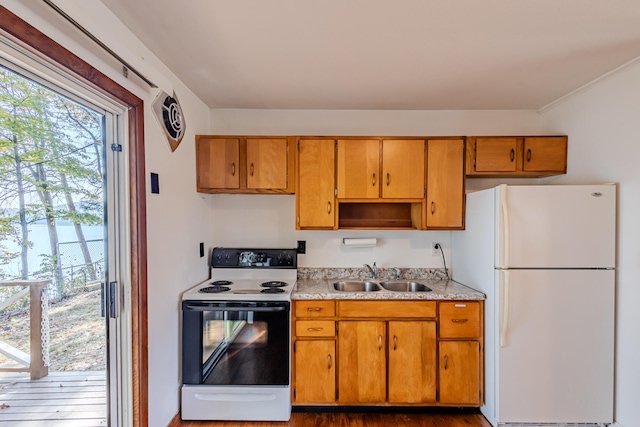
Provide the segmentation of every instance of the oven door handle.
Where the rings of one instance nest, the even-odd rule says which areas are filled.
[[[184,309],[192,311],[216,311],[239,312],[245,312],[249,311],[254,312],[280,312],[288,310],[285,306],[265,307],[249,307],[251,306],[243,307],[220,307],[204,305],[190,304],[185,304],[183,307]]]

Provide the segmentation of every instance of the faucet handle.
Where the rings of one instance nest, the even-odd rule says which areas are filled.
[[[395,280],[399,280],[400,278],[401,272],[400,268],[396,267],[395,266],[392,270],[394,274],[394,278]]]

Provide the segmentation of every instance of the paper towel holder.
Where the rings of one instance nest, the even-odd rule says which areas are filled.
[[[377,244],[377,238],[343,238],[341,243],[345,246],[350,247],[375,247]]]

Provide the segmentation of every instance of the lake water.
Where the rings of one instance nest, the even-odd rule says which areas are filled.
[[[49,237],[46,224],[34,224],[29,226],[29,239],[33,244],[28,253],[29,272],[33,272],[40,269],[40,265],[43,259],[42,254],[50,255],[50,250]],[[75,242],[78,240],[73,225],[57,225],[58,238],[60,243]],[[61,245],[62,256],[61,257],[63,266],[68,265],[73,259],[78,257],[78,245]],[[104,237],[104,228],[100,225],[82,227],[84,234],[86,240],[102,240]],[[18,258],[7,264],[0,265],[0,270],[6,274],[8,278],[20,276],[20,259]],[[94,261],[104,258],[104,251],[103,244],[99,242],[95,242],[90,245],[90,251]],[[3,244],[10,252],[19,252],[20,247],[12,241],[4,241]]]

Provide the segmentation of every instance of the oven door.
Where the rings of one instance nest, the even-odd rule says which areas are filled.
[[[290,302],[241,302],[219,301],[184,301],[182,305],[183,317],[182,352],[183,372],[183,384],[200,385],[230,385],[289,386],[290,358],[289,352],[290,344]]]

